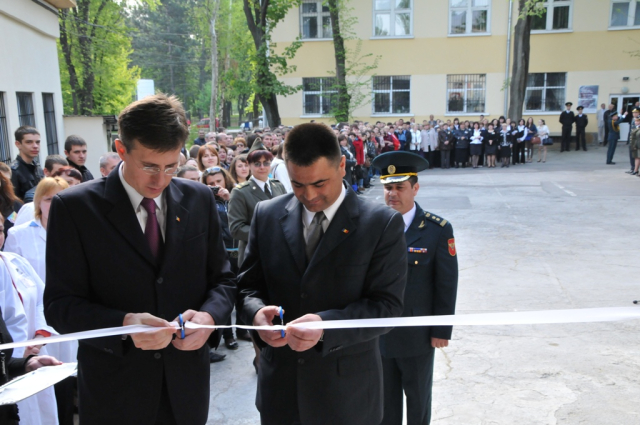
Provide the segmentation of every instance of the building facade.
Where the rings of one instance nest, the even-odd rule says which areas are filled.
[[[508,84],[513,58],[513,31],[518,19],[518,0],[350,0],[351,16],[358,20],[350,29],[357,39],[347,42],[352,51],[360,43],[360,55],[371,54],[380,58],[366,89],[366,102],[353,112],[355,119],[386,122],[414,117],[417,123],[433,114],[437,118],[475,120],[481,114],[490,119],[506,116]],[[640,2],[632,0],[550,0],[542,4],[542,15],[534,18],[531,38],[530,71],[523,116],[544,119],[553,133],[560,132],[558,117],[566,102],[572,101],[575,109],[581,103],[590,117],[588,131],[597,132],[595,112],[601,103],[614,103],[619,110],[640,100],[640,56],[633,55],[640,51]],[[279,50],[300,36],[303,43],[292,62],[298,69],[280,80],[292,85],[300,85],[304,88],[294,95],[278,99],[283,124],[292,125],[312,120],[334,122],[327,114],[331,105],[331,73],[336,69],[328,8],[319,0],[303,0],[301,7],[293,9],[273,31],[272,38]],[[364,62],[373,63],[371,56]]]
[[[63,108],[58,57],[56,41],[59,36],[58,9],[75,7],[75,0],[0,0],[0,80],[0,161],[9,162],[17,156],[13,132],[22,125],[30,125],[36,127],[41,133],[40,163],[48,154],[63,153],[64,135],[62,118]]]

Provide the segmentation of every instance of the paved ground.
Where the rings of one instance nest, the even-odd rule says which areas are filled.
[[[460,265],[457,314],[630,305],[631,301],[640,298],[640,261],[638,254],[640,179],[623,173],[628,167],[628,149],[624,144],[618,147],[614,165],[605,165],[606,148],[591,147],[588,152],[550,153],[546,162],[492,169],[433,170],[420,174],[421,190],[417,200],[423,208],[449,219],[454,226]],[[437,351],[434,390],[433,423],[441,425],[584,424],[640,424],[640,321],[620,323],[456,328],[449,348]],[[222,425],[260,424],[254,404],[256,379],[251,362],[254,354],[250,344],[242,341],[240,350],[231,352],[222,347],[219,351],[228,355],[226,360],[211,367],[211,410],[209,423]],[[382,190],[379,183],[364,196],[382,203]]]

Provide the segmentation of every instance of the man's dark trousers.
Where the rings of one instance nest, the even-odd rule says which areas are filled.
[[[563,126],[562,129],[561,151],[569,151],[570,149],[571,134],[572,130],[572,126]]]

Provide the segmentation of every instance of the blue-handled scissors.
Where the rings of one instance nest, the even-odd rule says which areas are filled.
[[[182,314],[179,314],[179,323],[181,331],[181,339],[184,339],[185,337],[185,323],[183,319]]]
[[[281,321],[281,325],[285,326],[284,325],[284,322],[283,317],[284,311],[282,307],[280,305],[279,310],[279,316]],[[281,330],[281,337],[284,338],[285,336],[285,331],[283,330]]]

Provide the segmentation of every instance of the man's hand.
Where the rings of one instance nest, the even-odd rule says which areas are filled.
[[[274,317],[279,317],[279,307],[275,306],[266,306],[259,310],[254,317],[253,322],[253,326],[272,326]],[[287,345],[287,339],[281,337],[281,332],[279,331],[258,330],[257,332],[262,340],[269,345],[273,347],[281,347]]]
[[[27,373],[38,369],[45,366],[56,366],[64,364],[55,358],[50,356],[37,356],[29,359],[26,364],[25,368]]]
[[[40,345],[29,346],[25,348],[25,350],[23,356],[25,358],[31,355],[36,355],[36,357],[39,353],[41,348],[44,344],[40,344]],[[39,334],[35,335],[34,339],[44,338],[44,336]]]
[[[187,351],[197,350],[203,346],[213,331],[213,329],[185,329],[185,339],[176,338],[173,342],[174,347],[180,350]],[[198,324],[214,326],[215,322],[210,314],[205,312],[199,312],[192,310],[188,310],[181,314],[185,322],[189,321]],[[178,322],[178,317],[174,321]],[[180,331],[178,330],[178,337]]]
[[[433,348],[443,348],[448,346],[449,340],[445,339],[435,338],[436,337],[431,337],[431,344]]]
[[[176,332],[176,328],[172,326],[165,320],[154,316],[148,313],[128,313],[123,322],[123,326],[134,325],[148,325],[157,327],[159,329],[147,332],[130,335],[136,347],[143,350],[159,350],[168,346],[172,339],[173,334]]]
[[[323,321],[320,316],[313,314],[307,314],[289,323],[286,331],[286,339],[289,346],[295,351],[302,352],[314,347],[322,336],[324,331],[321,329],[304,329],[293,326],[289,326],[298,323],[317,321]]]

